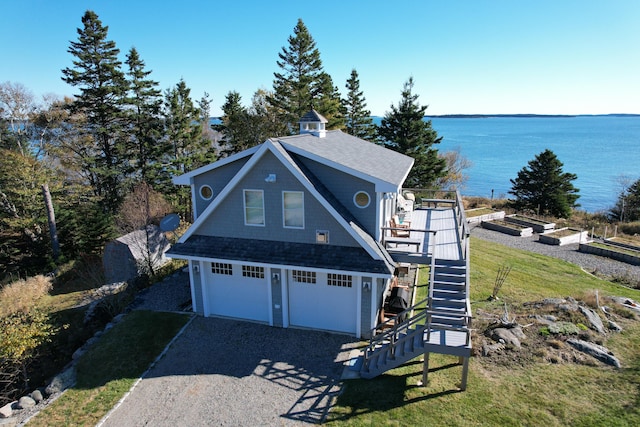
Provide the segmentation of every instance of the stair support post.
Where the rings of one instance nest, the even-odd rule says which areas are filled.
[[[430,353],[425,351],[424,356],[423,372],[422,381],[422,386],[426,386],[427,384],[428,379],[429,363],[429,357]]]
[[[461,391],[465,391],[467,386],[468,367],[469,365],[469,357],[461,357],[461,359],[465,359],[464,360],[462,364],[463,367],[462,374],[461,386],[460,387]]]

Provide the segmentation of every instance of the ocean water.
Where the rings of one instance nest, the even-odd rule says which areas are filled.
[[[441,151],[460,150],[461,154],[473,163],[472,167],[466,170],[469,180],[461,190],[462,195],[491,197],[492,191],[495,198],[508,196],[511,185],[510,180],[538,154],[547,149],[552,150],[563,164],[563,171],[576,174],[577,178],[572,184],[579,189],[581,209],[590,212],[606,211],[614,205],[621,190],[620,177],[626,175],[634,181],[640,178],[640,116],[579,116],[574,117],[498,117],[476,118],[431,118],[432,126],[444,140],[437,148]]]

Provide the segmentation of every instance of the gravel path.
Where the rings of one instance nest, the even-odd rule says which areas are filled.
[[[521,249],[565,260],[581,267],[587,272],[611,278],[616,277],[625,277],[640,283],[640,266],[635,266],[603,257],[578,251],[578,244],[572,244],[560,246],[543,244],[537,241],[537,235],[530,237],[517,237],[494,231],[485,229],[479,226],[476,226],[471,229],[471,235],[478,238],[491,241],[514,248]]]
[[[229,319],[196,316],[163,356],[134,387],[128,396],[105,419],[102,426],[185,426],[200,425],[223,426],[291,426],[322,422],[330,408],[331,401],[342,389],[340,377],[351,350],[359,344],[353,337],[317,331],[275,328],[260,324]],[[179,311],[190,310],[191,298],[188,273],[182,270],[145,290],[137,296],[132,308],[161,311]]]
[[[353,343],[353,337],[308,330],[275,328],[259,324],[218,318],[205,318],[198,315],[173,344],[165,355],[135,387],[126,399],[106,419],[103,426],[192,426],[199,425],[222,426],[288,426],[322,422],[328,411],[331,401],[340,391],[342,386],[339,379]]]

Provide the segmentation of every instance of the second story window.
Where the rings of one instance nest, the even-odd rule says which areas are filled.
[[[244,207],[245,225],[261,226],[265,226],[264,203],[264,194],[262,190],[244,190]]]
[[[283,191],[283,223],[285,228],[304,228],[304,193],[296,191]]]

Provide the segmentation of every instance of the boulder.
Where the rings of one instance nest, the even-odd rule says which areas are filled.
[[[19,399],[17,404],[16,407],[18,409],[23,409],[30,408],[36,405],[36,401],[29,396],[24,396]]]
[[[33,391],[30,396],[36,403],[39,403],[44,400],[44,397],[41,391],[37,389]]]
[[[596,344],[581,340],[577,339],[570,339],[566,342],[576,349],[597,359],[606,364],[619,368],[621,367],[619,360],[605,347]]]
[[[521,348],[521,343],[517,336],[513,333],[511,329],[505,328],[497,328],[492,330],[491,337],[496,341],[503,343],[507,345],[511,345],[517,348]]]
[[[608,320],[608,329],[615,332],[620,332],[622,331],[622,327],[615,322],[611,320]]]
[[[602,320],[598,314],[598,313],[591,309],[587,307],[583,306],[579,306],[579,311],[586,317],[590,324],[591,328],[595,330],[601,334],[605,334],[605,329]]]
[[[13,412],[13,405],[17,403],[18,402],[11,402],[1,407],[0,408],[0,419],[4,418],[8,418],[12,416]]]
[[[46,387],[45,392],[49,396],[63,391],[70,387],[74,384],[76,380],[76,376],[75,369],[72,367],[68,368],[60,374],[54,377],[50,384]]]

